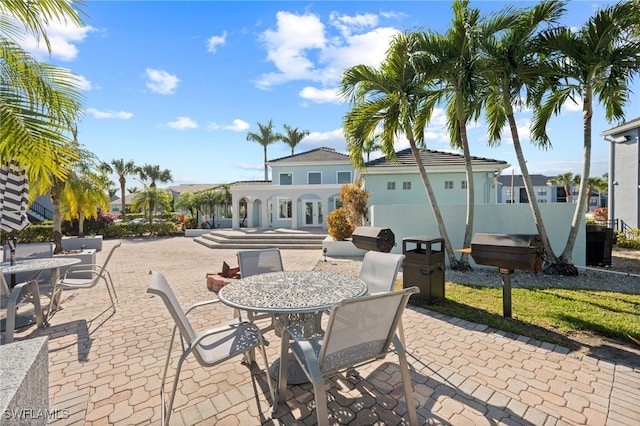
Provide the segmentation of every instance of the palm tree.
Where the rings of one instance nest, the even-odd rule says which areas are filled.
[[[593,191],[597,191],[599,200],[598,207],[602,206],[601,205],[601,197],[602,193],[607,191],[608,187],[608,180],[602,177],[589,177],[587,185],[587,191],[589,195],[586,199],[585,212],[589,213],[590,209],[591,195]]]
[[[145,185],[143,189],[136,193],[132,205],[132,209],[139,211],[140,210],[148,214],[148,220],[151,224],[153,220],[153,212],[158,208],[166,211],[170,211],[173,198],[172,194],[169,191]]]
[[[503,129],[508,122],[518,163],[520,168],[534,221],[540,238],[544,248],[545,262],[553,264],[558,261],[549,241],[521,145],[514,109],[524,105],[527,101],[521,97],[533,89],[539,81],[540,68],[534,41],[540,26],[546,23],[554,23],[564,12],[565,2],[553,0],[542,2],[528,10],[516,11],[518,21],[497,37],[486,38],[482,45],[482,53],[485,64],[482,73],[488,83],[485,87],[486,93],[485,114],[489,130],[489,144],[496,145],[500,143]],[[539,141],[539,146],[546,148],[544,141]]]
[[[299,131],[297,127],[293,128],[285,123],[284,125],[285,133],[281,137],[281,141],[285,143],[291,147],[291,155],[294,156],[294,148],[301,142],[303,138],[309,135],[309,131],[305,129],[306,130]]]
[[[121,213],[120,215],[123,220],[126,220],[126,195],[125,191],[126,181],[126,175],[131,175],[137,173],[137,168],[133,160],[127,161],[123,159],[114,159],[110,162],[112,163],[114,172],[119,175],[119,179],[121,199]]]
[[[174,210],[188,210],[191,214],[191,216],[197,219],[199,203],[195,193],[185,192],[180,194],[174,204]]]
[[[554,185],[563,187],[565,194],[567,204],[568,203],[572,202],[572,193],[571,189],[572,185],[579,184],[581,179],[579,175],[575,175],[571,172],[567,172],[556,176],[550,179],[549,179],[548,183]]]
[[[478,9],[469,7],[469,0],[454,0],[452,7],[454,14],[451,28],[443,35],[431,31],[420,33],[419,53],[415,58],[416,66],[425,79],[438,81],[436,87],[429,95],[430,108],[439,103],[446,103],[447,126],[450,134],[451,146],[462,150],[464,155],[467,189],[467,208],[465,233],[463,247],[470,247],[473,229],[475,200],[475,190],[471,157],[467,133],[467,123],[478,119],[482,99],[479,95],[484,84],[481,78],[481,69],[480,42],[508,26],[513,22],[513,17],[508,14],[500,15],[491,20],[482,19]],[[469,269],[468,253],[464,252],[461,256],[460,262],[463,269]],[[422,133],[424,129],[419,121],[418,130]]]
[[[156,182],[163,183],[167,183],[173,181],[172,175],[170,170],[166,169],[162,170],[159,165],[155,165],[145,164],[145,165],[136,169],[139,176],[142,181],[150,181],[149,188],[156,189]],[[155,210],[155,206],[153,203],[153,198],[151,198],[149,208],[149,222],[151,222],[153,213]]]
[[[583,208],[587,195],[587,185],[590,174],[593,104],[596,97],[600,103],[604,105],[606,119],[610,122],[624,120],[624,108],[629,99],[630,92],[628,84],[640,71],[640,2],[636,1],[619,2],[596,12],[578,32],[568,28],[557,28],[546,31],[541,38],[541,43],[546,49],[547,64],[552,74],[559,77],[545,81],[547,90],[542,107],[536,110],[532,131],[536,137],[546,138],[546,127],[551,116],[560,112],[563,104],[570,99],[581,98],[583,103],[583,152],[582,181],[580,185],[577,203],[566,244],[559,260],[573,267],[571,273],[577,276],[577,269],[572,264],[572,254],[580,224],[584,217]]]
[[[54,185],[53,178],[64,179],[78,156],[71,144],[70,132],[72,125],[83,111],[79,78],[67,70],[37,61],[21,48],[14,40],[25,32],[17,23],[22,23],[27,32],[44,41],[50,52],[50,44],[46,29],[49,22],[57,20],[69,24],[82,25],[75,3],[52,0],[40,0],[34,2],[2,1],[0,9],[0,124],[0,158],[13,160],[19,166],[25,166],[27,175],[31,182],[40,181],[40,188]]]
[[[273,132],[273,124],[271,119],[266,125],[258,123],[259,131],[258,133],[252,132],[248,132],[246,138],[247,141],[254,141],[258,143],[263,146],[264,150],[264,180],[268,182],[267,150],[267,146],[280,140],[282,140],[282,135]]]
[[[384,62],[377,68],[364,65],[359,65],[349,68],[343,73],[341,93],[344,98],[350,99],[353,108],[343,117],[344,131],[352,164],[360,169],[364,167],[363,155],[365,143],[374,137],[380,125],[380,151],[388,158],[392,160],[396,159],[394,144],[397,134],[404,133],[408,140],[441,236],[452,268],[458,268],[458,263],[445,227],[443,219],[432,187],[424,166],[418,145],[424,146],[422,134],[418,134],[419,138],[414,137],[414,126],[419,118],[421,103],[426,95],[425,86],[409,59],[416,53],[418,38],[416,34],[408,33],[396,36],[392,42]],[[430,117],[430,110],[422,110],[422,117],[427,121]]]
[[[375,135],[374,137],[367,139],[364,143],[363,147],[363,151],[366,155],[366,162],[370,162],[370,155],[371,153],[381,149],[381,145],[379,143],[379,135]]]
[[[64,207],[66,220],[78,219],[78,237],[84,237],[84,220],[87,218],[97,218],[100,210],[108,210],[110,199],[107,194],[108,185],[110,182],[106,175],[95,171],[90,168],[88,163],[79,163],[78,166],[67,181],[62,202]]]

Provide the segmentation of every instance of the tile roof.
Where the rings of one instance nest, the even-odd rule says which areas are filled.
[[[530,177],[532,181],[533,186],[547,186],[547,182],[554,177],[551,177],[539,174],[531,174]],[[507,175],[503,174],[498,177],[498,182],[502,184],[507,186],[511,186],[512,175]],[[524,181],[522,175],[513,175],[513,185],[517,187],[524,187]]]
[[[323,147],[301,153],[268,161],[268,164],[279,163],[292,163],[315,162],[345,162],[350,163],[349,156],[338,152],[331,148]]]
[[[420,149],[420,156],[425,167],[442,166],[460,166],[464,167],[464,156],[460,154],[424,149]],[[384,157],[379,158],[366,163],[366,168],[383,167],[404,167],[417,166],[410,148],[396,152],[397,161],[392,161]],[[508,167],[508,163],[505,161],[472,156],[472,165],[476,166],[485,165]]]

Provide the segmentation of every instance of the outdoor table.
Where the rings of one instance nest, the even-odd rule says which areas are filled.
[[[275,332],[278,337],[282,336],[282,330],[292,324],[298,325],[306,336],[321,332],[319,325],[322,312],[328,310],[336,303],[342,300],[365,295],[368,287],[362,280],[333,272],[321,271],[283,271],[255,275],[229,283],[219,291],[218,296],[221,302],[233,308],[248,311],[272,314]],[[289,383],[296,384],[307,382],[305,374],[296,370],[297,363],[293,359],[288,371]],[[277,358],[271,365],[271,374],[276,377],[279,361]]]
[[[43,316],[43,326],[49,326],[48,318],[58,307],[62,290],[58,285],[59,268],[76,264],[82,261],[78,258],[68,257],[61,257],[30,259],[17,260],[13,266],[8,262],[4,262],[0,263],[0,273],[7,274],[27,273],[38,272],[46,270],[51,270],[51,283],[49,308],[46,315],[42,312],[36,312],[36,319],[39,314]],[[38,294],[32,294],[35,303],[36,309],[41,309],[39,301],[40,297],[39,286],[34,286]]]

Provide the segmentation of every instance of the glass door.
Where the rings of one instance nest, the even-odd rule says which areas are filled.
[[[321,226],[324,219],[322,202],[318,200],[309,200],[304,202],[304,226]]]

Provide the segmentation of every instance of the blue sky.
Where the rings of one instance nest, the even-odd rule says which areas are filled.
[[[311,132],[296,149],[296,153],[327,146],[346,153],[341,123],[349,107],[336,94],[343,69],[358,64],[378,65],[383,58],[390,38],[399,31],[426,29],[445,31],[452,17],[450,1],[255,1],[87,1],[83,9],[86,13],[84,28],[71,28],[53,23],[49,31],[54,51],[50,58],[32,42],[23,43],[41,59],[72,70],[82,78],[87,111],[78,127],[79,141],[106,163],[119,158],[171,170],[174,180],[171,184],[216,183],[263,179],[263,147],[246,139],[248,131],[257,132],[257,123],[274,122],[276,131],[283,131],[283,123]],[[549,133],[554,149],[543,152],[528,143],[529,111],[517,114],[530,173],[550,175],[581,171],[582,143],[581,107],[568,105],[550,124]],[[469,127],[471,155],[506,160],[520,173],[507,131],[500,147],[487,148],[485,125],[481,122]],[[608,145],[599,134],[613,126],[606,122],[601,107],[596,108],[593,121],[592,175],[599,176],[607,171]],[[601,1],[575,1],[569,4],[563,24],[580,27],[596,9],[610,3]],[[427,132],[427,147],[431,149],[451,151],[442,112],[438,110]],[[626,119],[640,117],[640,85],[636,79]],[[279,142],[268,147],[269,160],[290,155],[290,147]],[[502,1],[471,2],[485,13],[502,8]],[[398,140],[397,150],[408,147],[406,141]],[[127,187],[140,185],[129,177]],[[519,7],[533,4],[518,1]]]

